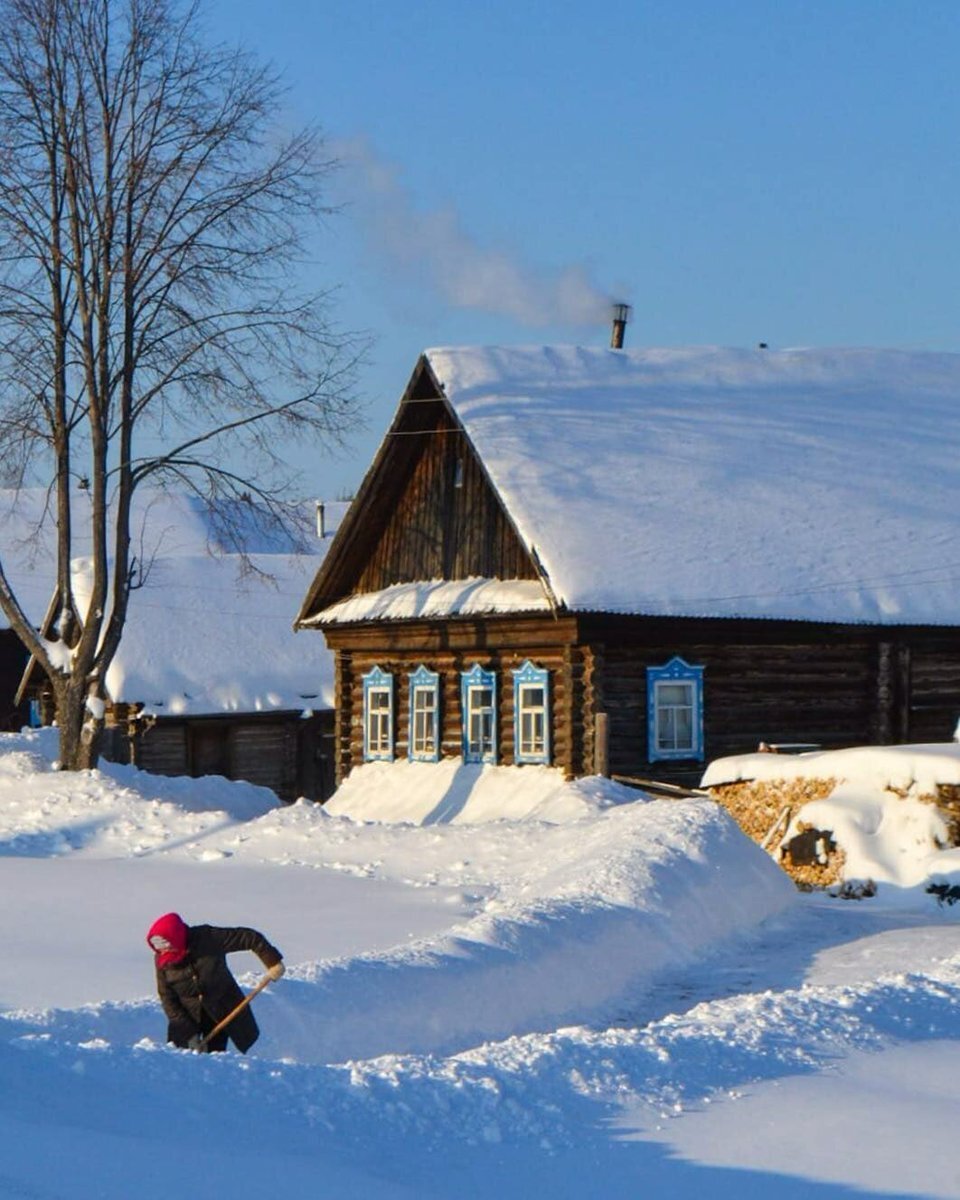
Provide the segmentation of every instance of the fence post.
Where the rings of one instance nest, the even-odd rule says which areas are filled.
[[[609,731],[608,714],[604,712],[597,712],[595,719],[595,774],[605,777],[609,777]]]

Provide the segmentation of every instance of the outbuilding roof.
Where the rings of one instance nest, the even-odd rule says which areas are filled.
[[[106,677],[107,693],[114,702],[138,703],[157,715],[199,715],[333,708],[333,657],[318,639],[297,637],[291,627],[299,602],[331,542],[316,536],[313,501],[290,509],[299,537],[271,528],[255,503],[242,501],[233,523],[240,526],[249,554],[242,557],[222,536],[222,531],[201,500],[184,492],[143,489],[137,493],[132,525],[135,552],[146,570],[141,586],[131,592],[127,619],[118,651]],[[27,489],[0,492],[0,560],[29,619],[39,626],[56,585],[54,523],[45,489]],[[78,515],[76,555],[71,564],[75,592],[81,609],[89,596],[91,566],[83,543],[84,521]],[[346,505],[340,502],[327,505],[327,524],[334,529]],[[89,500],[80,492],[73,499],[75,513],[83,514]],[[7,624],[0,612],[0,628]]]

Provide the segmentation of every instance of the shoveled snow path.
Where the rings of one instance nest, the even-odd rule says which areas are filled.
[[[635,1019],[604,1030],[578,1026],[486,1044],[453,1056],[391,1055],[347,1064],[315,1065],[231,1057],[200,1061],[145,1040],[132,1047],[110,1043],[109,1012],[105,1012],[102,1039],[93,1038],[80,1013],[4,1014],[3,1071],[16,1079],[15,1065],[23,1051],[45,1058],[42,1074],[69,1080],[70,1074],[103,1073],[103,1085],[131,1071],[160,1104],[178,1076],[202,1109],[204,1092],[235,1091],[234,1106],[263,1105],[305,1130],[353,1130],[356,1153],[414,1136],[429,1147],[453,1140],[469,1144],[535,1141],[548,1148],[608,1140],[607,1121],[619,1112],[644,1113],[647,1125],[755,1081],[828,1070],[850,1053],[955,1036],[960,1018],[960,926],[952,913],[914,917],[815,900],[771,924],[760,938],[663,980],[638,1008]],[[925,925],[924,936],[901,936],[912,925]]]
[[[960,955],[960,910],[939,909],[930,901],[915,909],[889,909],[872,900],[850,903],[811,894],[786,913],[770,918],[755,935],[726,947],[718,954],[655,981],[634,1007],[626,1008],[617,1024],[632,1028],[688,1011],[698,1005],[761,992],[782,992],[808,985],[863,985],[883,974],[904,969],[917,974],[939,966],[950,955]]]
[[[450,1179],[469,1180],[473,1197],[582,1196],[601,1179],[604,1198],[634,1197],[644,1187],[685,1200],[718,1187],[707,1166],[681,1161],[686,1136],[692,1158],[736,1171],[725,1183],[743,1197],[842,1198],[853,1195],[839,1181],[870,1183],[877,1195],[956,1197],[960,1192],[941,1155],[896,1164],[868,1151],[817,1175],[802,1133],[822,1103],[797,1103],[796,1129],[779,1126],[720,1161],[731,1139],[693,1140],[706,1123],[732,1119],[742,1140],[744,1104],[781,1114],[779,1098],[802,1086],[844,1088],[851,1099],[869,1107],[879,1078],[903,1076],[914,1060],[943,1064],[916,1077],[917,1145],[924,1152],[923,1117],[933,1103],[959,1103],[960,926],[956,909],[893,912],[868,901],[855,905],[808,896],[788,913],[768,921],[758,935],[690,968],[666,974],[627,1020],[611,1028],[570,1027],[491,1042],[451,1056],[404,1054],[339,1064],[225,1056],[198,1059],[146,1039],[131,1045],[130,1030],[156,1020],[145,1001],[0,1016],[0,1128],[32,1159],[30,1191],[20,1192],[11,1173],[9,1195],[65,1196],[58,1173],[43,1190],[45,1164],[67,1151],[81,1178],[87,1163],[96,1173],[98,1198],[120,1200],[129,1194],[129,1176],[105,1174],[114,1147],[141,1142],[148,1158],[156,1146],[143,1121],[174,1145],[186,1172],[242,1171],[245,1195],[258,1194],[281,1174],[291,1194],[309,1191],[321,1177],[327,1197],[450,1197]],[[137,1178],[141,1200],[161,1200],[170,1182],[163,1176]],[[844,1143],[870,1142],[877,1114],[872,1110]],[[283,1020],[285,1001],[278,986],[269,1022]],[[762,1099],[768,1087],[787,1089],[770,1108]],[[793,1172],[793,1146],[803,1150],[801,1170]],[[760,1163],[749,1157],[772,1148],[773,1157]]]

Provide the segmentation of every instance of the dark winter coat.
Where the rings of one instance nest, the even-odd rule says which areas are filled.
[[[168,1021],[168,1040],[178,1047],[186,1048],[191,1038],[199,1033],[205,1035],[240,1003],[244,995],[227,966],[225,955],[239,951],[253,951],[268,969],[282,960],[280,952],[255,930],[243,927],[225,928],[206,925],[188,927],[187,956],[178,962],[157,970],[158,993]],[[259,1030],[249,1005],[206,1048],[213,1050],[225,1049],[228,1036],[240,1051],[247,1051],[259,1037]]]

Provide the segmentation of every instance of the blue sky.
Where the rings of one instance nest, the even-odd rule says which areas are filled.
[[[309,460],[309,490],[332,497],[358,486],[421,348],[460,343],[607,343],[606,299],[624,297],[635,307],[627,345],[869,345],[960,350],[956,298],[960,261],[958,134],[960,130],[960,5],[954,0],[635,0],[608,5],[540,0],[379,0],[207,0],[207,20],[216,35],[245,44],[280,67],[290,86],[291,120],[320,122],[342,165],[331,197],[344,207],[314,239],[316,284],[339,285],[338,316],[345,326],[370,330],[376,340],[361,379],[370,424],[340,460]]]

